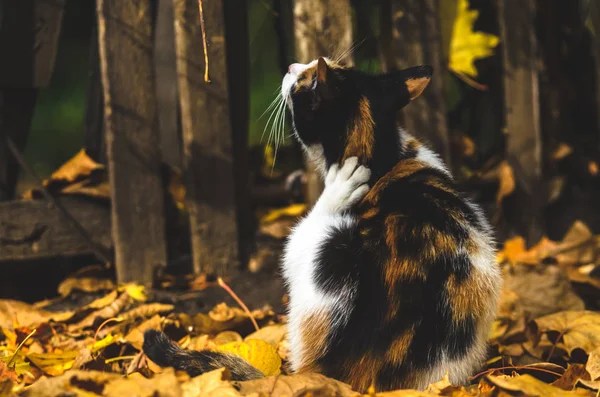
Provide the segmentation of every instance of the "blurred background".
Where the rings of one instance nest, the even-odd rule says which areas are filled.
[[[597,0],[503,0],[358,0],[136,1],[122,7],[113,1],[26,0],[21,3],[0,2],[0,51],[13,53],[16,48],[34,48],[17,54],[1,67],[0,150],[0,261],[12,265],[7,279],[16,280],[23,269],[42,268],[56,279],[85,265],[107,262],[120,280],[152,281],[167,268],[167,273],[232,273],[249,267],[253,273],[274,268],[289,226],[308,209],[320,192],[320,184],[292,137],[288,119],[282,147],[267,139],[274,119],[268,111],[290,62],[308,62],[318,56],[342,54],[345,62],[367,72],[378,73],[425,63],[434,65],[435,75],[424,96],[398,115],[400,123],[435,149],[450,165],[461,187],[483,205],[497,232],[499,242],[519,235],[527,248],[546,238],[560,241],[575,221],[582,220],[593,234],[600,230],[600,146],[598,41],[594,35],[600,21],[600,5]],[[1,294],[23,297],[16,285]],[[13,39],[24,31],[32,33],[30,39]]]

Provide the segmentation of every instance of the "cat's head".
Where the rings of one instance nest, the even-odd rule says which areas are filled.
[[[295,135],[307,151],[310,157],[323,172],[333,163],[343,162],[345,158],[357,156],[362,164],[373,166],[375,156],[382,169],[394,164],[398,160],[400,143],[396,123],[397,111],[420,95],[429,83],[432,73],[431,66],[419,66],[385,74],[371,75],[344,66],[325,58],[319,58],[307,64],[291,64],[282,82],[282,95],[291,113]]]

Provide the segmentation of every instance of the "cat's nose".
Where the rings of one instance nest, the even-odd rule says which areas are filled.
[[[290,64],[288,68],[288,73],[295,75],[299,74],[302,70],[303,65],[299,63],[292,63],[294,64]]]

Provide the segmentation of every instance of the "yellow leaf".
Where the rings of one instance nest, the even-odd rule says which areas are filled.
[[[25,361],[25,360],[21,352],[17,352],[15,356],[13,351],[7,351],[8,355],[0,357],[0,361],[4,363],[8,368],[13,370],[17,375],[21,375],[29,372],[30,368],[29,363]]]
[[[276,350],[268,343],[258,339],[251,339],[246,341],[232,342],[217,346],[216,351],[228,352],[244,359],[267,376],[277,375],[280,373],[281,359]]]
[[[457,15],[454,23],[450,45],[449,68],[454,71],[460,73],[473,77],[477,77],[478,73],[474,63],[475,60],[491,56],[494,53],[492,49],[498,45],[499,41],[499,37],[486,33],[473,31],[473,25],[478,17],[479,12],[476,10],[468,10],[469,5],[468,0],[459,0],[457,6]]]
[[[62,353],[30,353],[26,356],[28,360],[48,375],[55,376],[60,375],[73,366],[75,359],[78,355],[78,351],[66,351]]]
[[[129,296],[135,300],[138,301],[142,302],[147,300],[147,298],[144,286],[133,283],[127,283],[119,288],[120,291],[126,291]]]
[[[589,391],[581,389],[572,391],[566,391],[543,382],[527,374],[515,377],[493,376],[488,376],[488,380],[497,387],[505,391],[518,393],[518,395],[523,395],[535,397],[559,397],[588,396],[592,395]]]
[[[109,346],[116,342],[120,337],[120,335],[115,336],[111,334],[107,335],[107,336],[100,340],[95,341],[90,347],[90,350],[95,353],[96,352]]]
[[[286,216],[289,217],[297,217],[302,215],[306,210],[306,204],[294,204],[284,208],[274,209],[268,213],[261,219],[261,223],[267,223],[272,222]]]
[[[208,372],[193,378],[185,382],[181,386],[183,392],[182,397],[189,397],[204,396],[211,397],[236,397],[241,395],[233,386],[230,381],[230,375],[228,370],[224,368]]]
[[[534,320],[537,325],[540,332],[546,332],[553,331],[558,332],[561,336],[564,346],[569,353],[576,348],[580,348],[587,352],[591,352],[600,347],[600,313],[591,311],[563,311],[538,318]]]

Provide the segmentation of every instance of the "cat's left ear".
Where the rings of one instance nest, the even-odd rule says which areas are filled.
[[[422,65],[420,66],[412,67],[401,71],[406,86],[408,91],[409,97],[411,101],[419,97],[425,89],[429,83],[431,79],[433,72],[433,68],[428,65]]]

